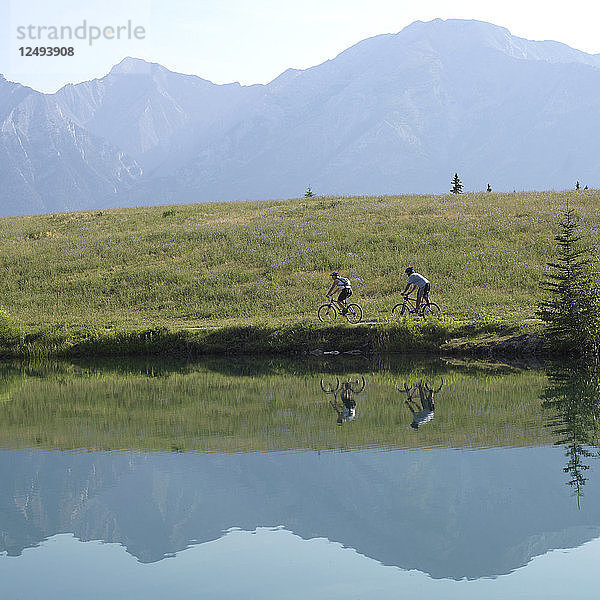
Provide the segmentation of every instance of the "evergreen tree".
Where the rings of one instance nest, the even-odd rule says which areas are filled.
[[[306,191],[304,195],[306,197],[313,197],[314,195],[314,193],[312,191],[310,186],[309,186]]]
[[[462,192],[463,186],[461,181],[459,178],[457,173],[456,172],[451,182],[452,185],[451,192],[455,194],[459,194]]]
[[[583,245],[582,236],[578,231],[579,222],[573,210],[568,208],[559,222],[560,232],[555,238],[558,255],[555,261],[548,263],[549,270],[542,286],[548,293],[548,299],[540,302],[538,314],[547,325],[547,338],[553,348],[561,353],[574,355],[598,357],[600,348],[600,290],[591,266],[592,249]]]

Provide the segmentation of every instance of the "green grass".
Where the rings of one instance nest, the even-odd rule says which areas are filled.
[[[552,258],[556,218],[569,202],[581,217],[592,242],[597,243],[600,233],[600,191],[339,198],[317,197],[286,201],[205,204],[96,211],[0,219],[0,266],[3,277],[0,304],[12,320],[9,333],[0,332],[6,348],[33,353],[36,346],[51,352],[67,351],[87,338],[108,340],[108,345],[143,331],[165,329],[172,334],[192,334],[204,339],[213,328],[262,327],[271,330],[281,327],[307,326],[316,323],[316,311],[329,284],[328,273],[335,268],[352,279],[355,300],[363,306],[365,320],[385,323],[405,284],[404,268],[410,264],[432,281],[432,296],[456,324],[449,329],[469,323],[501,322],[517,328],[534,318],[545,263]]]
[[[69,450],[78,448],[236,451],[256,451],[307,448],[319,449],[373,447],[475,447],[541,445],[555,442],[547,420],[555,414],[542,411],[540,397],[548,379],[542,371],[513,369],[506,366],[457,363],[451,364],[433,361],[419,363],[336,359],[327,361],[315,359],[308,361],[213,361],[200,364],[168,363],[129,364],[75,365],[66,363],[3,365],[0,369],[0,448],[36,448]],[[406,381],[411,385],[424,378],[439,383],[443,376],[444,385],[436,400],[435,420],[416,431],[410,427],[412,416],[404,403],[406,396],[396,389]],[[341,427],[336,425],[336,415],[320,385],[321,377],[333,382],[336,377],[349,380],[364,375],[367,387],[357,396],[357,419]]]

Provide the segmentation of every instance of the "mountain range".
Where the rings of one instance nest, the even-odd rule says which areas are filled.
[[[365,194],[448,193],[452,176],[458,172],[466,190],[484,190],[489,182],[494,191],[563,189],[574,187],[576,179],[591,187],[600,187],[599,142],[600,55],[587,54],[553,41],[536,42],[513,36],[507,29],[481,21],[439,20],[413,23],[398,33],[379,35],[362,41],[327,62],[305,70],[289,69],[267,85],[216,84],[196,76],[174,73],[160,65],[127,57],[102,78],[65,86],[53,94],[44,94],[0,77],[0,216],[137,205],[298,197],[310,186],[316,194]]]

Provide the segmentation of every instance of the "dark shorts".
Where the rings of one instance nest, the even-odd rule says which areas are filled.
[[[348,288],[343,288],[338,297],[338,301],[343,301],[352,295],[352,290]]]
[[[355,409],[357,405],[355,400],[351,398],[342,398],[342,401],[346,409],[350,410]]]
[[[429,300],[430,285],[428,282],[426,285],[421,288],[418,289],[417,296],[419,298]]]

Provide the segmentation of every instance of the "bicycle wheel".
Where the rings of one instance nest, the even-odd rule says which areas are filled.
[[[335,307],[331,304],[325,304],[320,306],[318,310],[318,317],[321,322],[335,322],[337,315],[337,311]]]
[[[424,306],[421,312],[423,318],[430,318],[441,319],[442,313],[440,307],[435,303],[431,302],[431,303],[424,305]]]
[[[392,309],[392,314],[402,316],[404,315],[407,308],[407,303],[400,303],[395,305]]]
[[[347,312],[345,316],[349,323],[356,324],[360,322],[362,318],[362,311],[361,307],[357,304],[349,304],[347,307]]]

